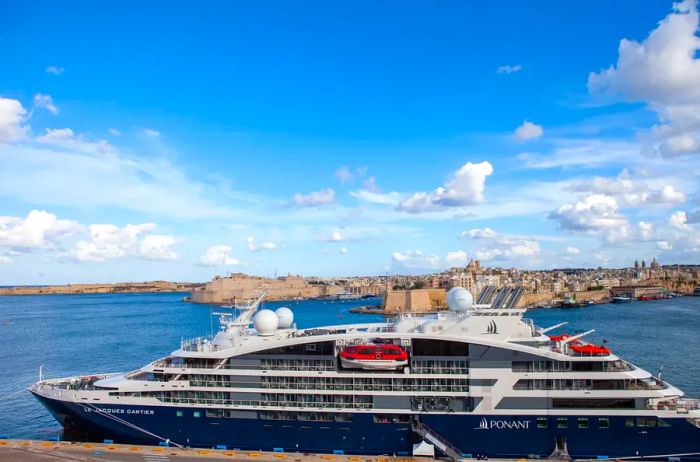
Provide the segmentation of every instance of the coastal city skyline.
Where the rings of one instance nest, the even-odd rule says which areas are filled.
[[[303,5],[279,3],[264,11],[245,3],[221,5],[222,11],[203,11],[179,4],[165,12],[147,4],[139,17],[110,5],[33,6],[14,3],[0,21],[0,285],[166,280],[203,281],[231,272],[265,275],[344,276],[438,273],[479,259],[484,266],[532,270],[560,268],[628,268],[640,255],[668,264],[700,263],[700,102],[699,15],[696,1],[641,3],[549,4],[545,16],[523,4],[509,3],[507,18],[485,5],[392,5]],[[127,25],[131,33],[113,35],[115,25]]]

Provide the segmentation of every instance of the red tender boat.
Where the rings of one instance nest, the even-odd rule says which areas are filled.
[[[583,345],[571,345],[571,350],[577,353],[585,355],[598,356],[606,356],[611,354],[611,350],[605,347],[597,345],[589,344]]]
[[[346,368],[355,368],[371,370],[393,370],[404,366],[408,364],[408,353],[398,345],[378,345],[370,344],[368,345],[359,345],[347,347],[340,353],[341,365]]]

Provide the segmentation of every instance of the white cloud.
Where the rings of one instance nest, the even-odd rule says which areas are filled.
[[[537,256],[540,252],[541,248],[539,243],[536,239],[518,236],[500,234],[488,227],[486,228],[479,228],[463,231],[459,237],[481,243],[482,247],[476,248],[473,252],[477,259],[486,261],[495,260],[499,260],[504,261],[523,258],[531,258]]]
[[[668,224],[674,228],[685,231],[692,230],[691,226],[687,222],[687,216],[686,212],[682,211],[676,211],[669,217]]]
[[[639,206],[644,204],[648,205],[671,206],[685,202],[685,195],[681,192],[677,191],[673,185],[665,185],[660,190],[655,190],[649,187],[644,181],[636,180],[624,169],[617,178],[613,178],[601,177],[597,177],[590,181],[583,182],[572,186],[573,191],[601,194],[614,197],[620,206]]]
[[[363,201],[376,204],[396,206],[401,202],[401,195],[396,192],[392,192],[384,193],[372,191],[365,188],[350,192],[350,195]]]
[[[76,135],[71,128],[63,128],[61,129],[46,129],[46,134],[37,137],[36,140],[39,143],[49,144],[61,147],[65,149],[83,152],[93,154],[104,154],[114,152],[113,146],[105,140],[100,140],[95,142],[85,140],[82,135]]]
[[[83,228],[79,223],[70,220],[58,219],[55,215],[45,211],[37,210],[32,210],[25,218],[9,216],[0,216],[0,247],[5,247],[17,250],[28,251],[32,249],[51,248],[59,244],[66,238],[81,232]]]
[[[33,96],[33,103],[34,107],[39,108],[44,108],[55,115],[59,113],[58,109],[54,103],[52,97],[49,95],[38,93]]]
[[[342,255],[344,255],[348,253],[348,249],[346,247],[342,247],[339,249],[339,253]]]
[[[160,235],[152,234],[144,237],[139,247],[138,256],[147,260],[162,261],[171,261],[179,259],[178,255],[171,247],[176,244],[177,239],[172,236],[166,235]]]
[[[112,127],[108,128],[108,132],[113,136],[121,136],[121,133],[118,129],[114,128],[110,128]]]
[[[141,132],[146,136],[152,138],[158,138],[162,135],[161,134],[160,132],[154,129],[150,128],[143,128]]]
[[[466,266],[467,262],[467,255],[465,251],[458,251],[448,252],[444,260],[446,264],[450,267],[457,267]]]
[[[419,250],[412,251],[408,250],[409,251],[402,252],[396,251],[391,254],[392,262],[394,265],[404,269],[437,269],[441,267],[441,259],[434,255],[426,254]]]
[[[353,180],[354,179],[354,175],[346,165],[343,165],[335,171],[335,176],[337,177],[341,184],[345,184],[345,183]]]
[[[667,241],[658,241],[656,244],[657,248],[661,249],[662,250],[671,250],[673,249],[673,245]]]
[[[252,252],[256,252],[260,250],[274,250],[278,247],[276,243],[272,242],[263,242],[257,245],[253,236],[247,236],[247,244],[248,250]]]
[[[461,238],[480,239],[487,239],[496,237],[497,233],[491,228],[485,227],[486,228],[466,230],[462,232],[460,236]]]
[[[80,240],[70,254],[79,262],[101,262],[110,259],[132,256],[150,260],[175,260],[179,256],[170,248],[177,242],[173,236],[148,234],[157,227],[152,222],[143,224],[129,224],[121,228],[112,224],[93,224],[88,226],[89,232],[89,240]]]
[[[399,204],[398,209],[412,213],[426,212],[448,207],[460,207],[475,204],[484,200],[485,178],[493,173],[493,167],[487,160],[477,164],[469,162],[465,164],[442,186],[429,193],[425,192],[417,192]]]
[[[333,189],[329,188],[328,189],[316,191],[305,195],[297,192],[292,198],[292,204],[293,204],[299,207],[310,207],[327,205],[332,203],[335,197],[335,193]]]
[[[331,232],[327,234],[323,234],[318,237],[318,240],[332,242],[341,242],[347,240],[347,239],[340,230],[332,230]]]
[[[498,67],[496,71],[497,73],[502,74],[509,74],[516,73],[522,70],[522,65],[520,64],[516,64],[514,65],[503,65]]]
[[[27,115],[27,111],[18,100],[10,99],[0,97],[0,145],[4,143],[9,143],[24,140],[28,135],[30,128],[26,123]]]
[[[658,114],[660,124],[653,129],[643,151],[650,152],[657,151],[666,157],[699,152],[698,133],[700,126],[700,62],[697,53],[700,48],[700,38],[698,34],[699,18],[696,0],[687,0],[673,4],[673,11],[665,17],[643,42],[625,39],[620,41],[617,63],[598,73],[590,73],[588,80],[589,93],[609,99],[620,99],[631,102],[642,101]]]
[[[6,145],[0,157],[0,197],[16,199],[25,203],[74,207],[113,207],[151,214],[193,219],[220,216],[232,216],[235,210],[216,204],[222,193],[206,194],[214,189],[211,185],[194,182],[167,159],[141,155],[137,156],[126,155],[105,141],[91,141],[67,128],[48,130],[33,143],[18,143]]]
[[[57,76],[63,74],[65,70],[63,67],[53,66],[47,66],[45,70],[46,73],[52,74]]]
[[[201,258],[201,264],[205,266],[233,265],[239,265],[241,264],[240,260],[231,255],[232,249],[230,245],[216,245],[207,249],[205,253]]]
[[[566,204],[560,207],[554,212],[550,213],[549,218],[557,221],[562,229],[602,236],[611,243],[629,237],[629,224],[625,216],[619,213],[617,201],[612,197],[601,194],[590,194],[574,204]]]
[[[565,252],[569,255],[578,255],[580,254],[580,250],[578,248],[570,246],[568,246],[565,248]]]
[[[640,221],[637,225],[640,236],[642,240],[647,241],[652,240],[654,235],[654,226],[652,223],[644,221]]]
[[[0,264],[8,264],[13,262],[13,261],[10,257],[2,255],[0,255]]]
[[[524,141],[538,138],[543,135],[543,130],[542,126],[536,124],[529,121],[525,120],[522,124],[515,129],[514,134],[515,138],[520,141]]]

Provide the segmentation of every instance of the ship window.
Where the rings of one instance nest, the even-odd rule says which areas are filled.
[[[205,415],[210,418],[221,418],[223,415],[223,409],[207,409]]]
[[[625,426],[628,427],[633,427],[635,426],[635,422],[633,418],[627,418],[625,421]]]
[[[602,417],[598,419],[598,428],[603,429],[608,429],[609,427],[609,419],[604,417]]]
[[[589,427],[589,423],[588,418],[578,418],[578,428],[581,429],[586,429]]]
[[[672,425],[667,422],[661,419],[658,419],[657,423],[658,427],[669,427]]]
[[[537,428],[547,428],[548,426],[548,418],[544,417],[538,417],[537,420]]]
[[[183,411],[179,410],[177,411],[176,412],[176,416],[178,417],[182,417],[183,415]]]
[[[557,420],[557,428],[568,428],[568,418],[564,417],[558,417]]]
[[[197,418],[201,417],[201,412],[199,411],[194,411],[193,414],[194,417]]]
[[[374,423],[410,423],[410,415],[390,414],[374,414]]]
[[[657,422],[655,418],[647,418],[646,421],[646,426],[649,427],[655,427],[657,424]]]
[[[646,425],[646,419],[642,417],[638,417],[636,420],[636,425],[639,427],[645,427]]]

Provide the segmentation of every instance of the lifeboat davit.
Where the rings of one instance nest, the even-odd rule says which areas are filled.
[[[575,352],[581,354],[595,356],[599,355],[606,356],[611,354],[611,350],[605,347],[597,345],[589,344],[584,345],[571,345],[571,349]]]
[[[573,336],[566,334],[555,336],[557,335],[550,335],[549,337],[551,341],[558,342],[565,340]],[[569,342],[573,344],[576,343],[581,343],[577,340],[572,340],[574,341]]]
[[[402,367],[408,365],[408,353],[399,346],[393,345],[357,345],[345,348],[340,354],[341,365],[346,368],[373,370],[394,370]]]

